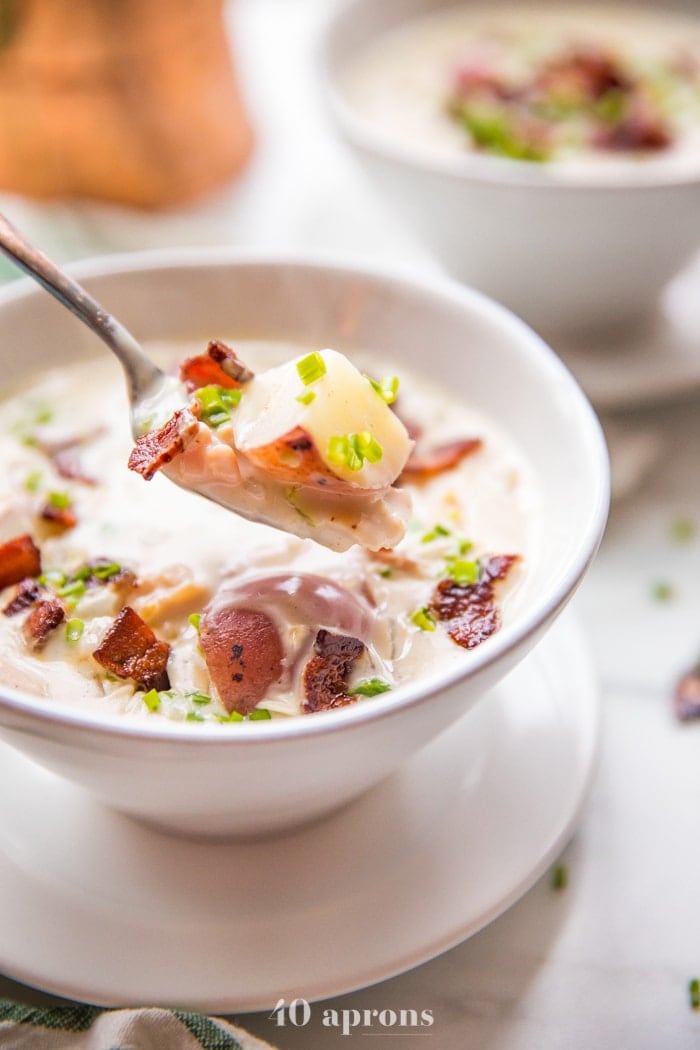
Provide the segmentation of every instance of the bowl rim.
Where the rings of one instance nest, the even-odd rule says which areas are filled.
[[[346,139],[356,147],[385,161],[421,174],[444,177],[452,181],[507,188],[520,187],[535,191],[570,193],[591,190],[615,194],[636,192],[655,193],[674,187],[686,188],[700,185],[700,158],[692,170],[674,171],[672,165],[652,160],[648,162],[622,161],[613,170],[567,171],[562,165],[542,164],[467,152],[453,157],[446,152],[413,149],[409,141],[389,136],[348,101],[339,84],[337,64],[333,55],[335,40],[345,21],[354,18],[357,10],[368,5],[371,0],[337,0],[325,17],[317,35],[315,51],[315,66],[329,111]],[[635,0],[634,7],[654,13],[656,9],[649,0]],[[462,0],[445,0],[445,7],[460,8]],[[507,5],[511,0],[491,0],[491,6]],[[685,14],[686,20],[696,20],[700,32],[700,20]],[[546,0],[549,6],[556,8],[555,0]]]
[[[66,269],[89,289],[91,279],[198,269],[234,270],[261,266],[267,269],[290,268],[323,274],[330,271],[340,279],[362,278],[406,294],[422,296],[485,317],[488,323],[495,322],[539,358],[542,367],[560,391],[566,390],[577,419],[583,445],[587,447],[596,481],[594,499],[577,551],[566,573],[540,597],[534,608],[528,608],[475,649],[464,664],[457,663],[434,678],[406,684],[366,702],[306,717],[235,723],[235,733],[222,732],[222,726],[186,723],[165,719],[157,725],[122,720],[123,715],[99,715],[66,707],[54,711],[49,701],[0,685],[0,711],[20,716],[36,716],[40,722],[93,733],[112,739],[173,743],[187,740],[186,746],[250,747],[254,744],[275,744],[348,730],[376,720],[397,716],[403,709],[430,701],[434,695],[450,689],[486,670],[538,633],[568,603],[596,553],[606,527],[610,501],[610,467],[607,446],[600,421],[580,386],[562,360],[537,333],[511,311],[488,296],[449,277],[391,264],[377,264],[345,254],[241,248],[168,248],[99,256],[66,265]],[[31,277],[22,277],[0,289],[0,315],[4,306],[43,297],[46,293]],[[21,728],[0,718],[0,729]]]

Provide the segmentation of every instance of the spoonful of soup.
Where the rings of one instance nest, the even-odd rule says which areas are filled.
[[[183,362],[178,376],[167,375],[150,360],[131,333],[78,284],[0,215],[0,249],[101,337],[123,366],[131,407],[131,427],[135,443],[127,466],[148,481],[159,471],[180,486],[204,496],[242,516],[342,551],[356,543],[372,550],[395,547],[404,534],[410,510],[410,496],[394,486],[408,459],[413,445],[405,427],[390,406],[396,395],[397,378],[374,380],[362,374],[342,353],[329,349],[313,351],[277,367],[256,373],[226,344],[213,339],[204,352]]]

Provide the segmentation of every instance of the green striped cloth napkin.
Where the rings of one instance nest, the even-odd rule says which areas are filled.
[[[26,1006],[7,1000],[0,1000],[0,1047],[4,1050],[161,1050],[275,1050],[269,1044],[222,1020],[207,1017],[198,1013],[158,1008],[144,1008],[107,1010],[79,1004],[41,1008]]]

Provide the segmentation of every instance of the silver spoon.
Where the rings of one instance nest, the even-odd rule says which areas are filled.
[[[149,358],[129,331],[103,308],[89,293],[19,232],[4,215],[0,214],[0,250],[27,273],[33,277],[51,294],[71,311],[104,341],[120,362],[125,373],[131,410],[131,424],[135,439],[142,431],[139,421],[142,416],[141,407],[147,402],[151,402],[173,385],[173,379],[161,371]]]

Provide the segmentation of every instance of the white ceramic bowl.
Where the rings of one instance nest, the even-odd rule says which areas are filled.
[[[73,269],[89,290],[142,340],[223,336],[272,338],[351,351],[353,347],[371,348],[430,375],[501,421],[535,466],[543,502],[535,564],[513,620],[466,657],[459,669],[442,670],[382,697],[331,713],[227,727],[158,722],[142,725],[98,718],[0,687],[0,731],[7,740],[42,765],[81,785],[112,807],[175,831],[199,835],[260,834],[298,824],[330,811],[369,788],[462,715],[534,645],[571,596],[595,552],[605,524],[608,504],[608,458],[597,419],[579,388],[559,360],[533,332],[503,308],[453,282],[426,284],[357,268],[311,262],[162,253],[102,260]],[[25,279],[0,292],[0,339],[4,381],[9,384],[31,377],[38,369],[107,352],[86,328],[37,286]]]
[[[382,32],[412,18],[456,6],[456,0],[346,0],[335,9],[322,34],[320,53],[321,80],[335,123],[377,185],[452,275],[500,300],[541,331],[549,334],[591,330],[638,319],[653,309],[664,285],[680,270],[700,244],[700,156],[693,172],[680,172],[657,161],[628,162],[611,171],[562,176],[553,165],[526,163],[468,153],[453,156],[435,153],[408,140],[390,136],[358,110],[348,97],[343,75],[352,59]],[[668,11],[698,13],[686,0],[667,0]],[[460,0],[483,11],[486,0]],[[492,0],[491,9],[503,0]]]

